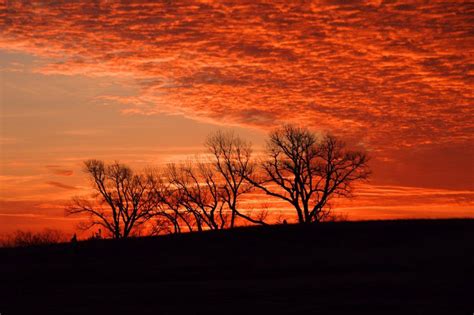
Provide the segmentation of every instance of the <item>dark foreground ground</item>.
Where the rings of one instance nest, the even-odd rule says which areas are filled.
[[[21,249],[0,249],[0,315],[21,314],[253,314],[284,314],[289,313],[312,314],[474,314],[474,220],[416,220],[411,221],[395,221],[330,223],[305,227],[288,225],[265,228],[243,228],[239,230],[115,241],[80,242],[75,250],[69,244]]]

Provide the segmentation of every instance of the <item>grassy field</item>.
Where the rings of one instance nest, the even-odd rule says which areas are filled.
[[[382,221],[327,223],[310,226],[283,225],[279,226],[242,228],[236,230],[132,239],[120,241],[108,240],[81,242],[75,248],[70,244],[0,250],[0,311],[2,315],[27,314],[268,314],[474,314],[474,220],[408,220],[404,221]]]

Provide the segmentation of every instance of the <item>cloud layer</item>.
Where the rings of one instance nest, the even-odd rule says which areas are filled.
[[[50,57],[54,60],[37,70],[46,73],[130,76],[140,83],[141,91],[139,95],[124,97],[110,95],[106,97],[128,104],[127,113],[177,113],[204,120],[267,127],[289,120],[323,129],[333,129],[359,136],[376,148],[387,146],[408,146],[433,143],[465,143],[472,134],[473,114],[472,16],[474,11],[473,2],[403,1],[164,1],[156,3],[139,1],[128,4],[109,1],[53,1],[35,5],[22,2],[8,2],[2,11],[2,47]]]

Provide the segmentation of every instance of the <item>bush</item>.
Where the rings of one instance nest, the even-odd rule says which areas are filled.
[[[59,230],[51,229],[45,229],[40,232],[35,232],[18,230],[12,234],[3,239],[0,243],[2,247],[23,247],[52,244],[64,242],[68,240],[65,234]]]

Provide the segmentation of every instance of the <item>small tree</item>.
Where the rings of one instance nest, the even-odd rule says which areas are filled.
[[[193,163],[189,162],[180,165],[172,164],[168,166],[169,181],[178,192],[180,205],[194,217],[195,224],[200,232],[205,227],[212,229],[220,229],[225,227],[226,223],[226,218],[223,212],[224,204],[222,197],[222,192],[217,181],[218,174],[213,171],[210,165],[202,162]]]
[[[183,225],[187,227],[189,231],[193,231],[193,222],[187,210],[182,208],[182,200],[183,196],[181,191],[171,182],[169,171],[167,171],[160,175],[155,172],[149,177],[153,180],[151,195],[153,196],[154,210],[152,211],[152,215],[155,220],[153,230],[157,229],[156,225],[168,225],[168,229],[175,234],[181,233]]]
[[[223,192],[222,197],[231,213],[230,224],[230,228],[234,227],[237,216],[238,217],[256,224],[265,224],[265,222],[259,218],[255,219],[238,210],[238,202],[241,196],[253,189],[253,185],[244,179],[251,177],[254,171],[254,166],[251,160],[252,147],[250,143],[243,140],[231,132],[226,133],[219,131],[209,136],[206,142],[206,146],[212,157],[212,163],[216,171],[222,178],[222,188]]]
[[[318,222],[328,217],[330,210],[325,207],[330,199],[337,196],[347,197],[351,196],[352,186],[355,181],[366,179],[369,174],[366,154],[360,151],[346,149],[344,143],[333,136],[327,135],[320,138],[305,128],[300,128],[291,125],[287,125],[272,132],[267,143],[266,158],[260,163],[259,176],[250,176],[246,173],[242,173],[246,180],[269,195],[285,200],[295,208],[299,223]]]
[[[117,239],[129,237],[134,230],[139,227],[150,219],[152,211],[156,205],[155,201],[151,193],[154,184],[149,176],[136,174],[128,167],[117,162],[107,165],[103,161],[97,160],[88,160],[84,162],[84,170],[90,177],[94,191],[93,200],[75,197],[66,209],[66,214],[70,215],[83,214],[89,216],[89,221],[82,226],[84,230],[96,225],[101,226],[110,233],[112,237]]]

